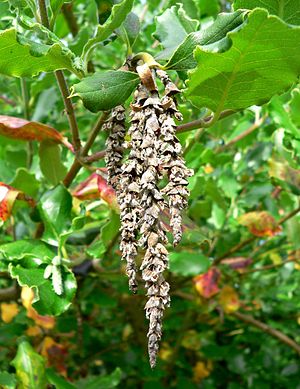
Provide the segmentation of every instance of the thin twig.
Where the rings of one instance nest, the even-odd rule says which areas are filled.
[[[62,70],[56,70],[55,74],[59,87],[63,100],[70,127],[72,133],[72,137],[74,149],[76,154],[78,154],[81,149],[81,143],[80,139],[78,126],[77,121],[75,115],[75,113],[71,99],[69,97],[70,93]]]
[[[73,10],[73,4],[71,3],[65,3],[64,5],[63,3],[61,10],[64,17],[71,32],[73,37],[74,37],[78,34],[79,30],[78,24],[75,16]]]
[[[232,312],[231,315],[244,322],[254,326],[266,333],[276,338],[293,349],[299,354],[300,354],[300,345],[286,335],[280,331],[271,327],[268,325],[256,319],[249,315],[246,315],[242,313],[238,312]]]
[[[83,159],[86,164],[89,164],[100,160],[104,158],[106,153],[106,151],[104,150],[97,152],[89,156],[88,156]]]
[[[259,128],[263,123],[267,116],[268,115],[265,115],[254,122],[250,127],[240,134],[234,138],[226,144],[218,147],[216,151],[218,154],[218,152],[222,152],[233,145],[234,144],[246,137]]]
[[[81,148],[81,144],[79,135],[79,131],[76,118],[75,113],[71,99],[69,98],[70,92],[67,84],[62,70],[56,70],[55,74],[58,84],[63,100],[65,109],[68,119],[70,127],[72,133],[73,143],[74,149],[76,154],[78,154]],[[39,11],[42,23],[46,28],[50,29],[50,25],[45,0],[38,0],[39,7]]]
[[[213,115],[210,115],[210,116],[190,122],[177,126],[176,131],[178,133],[180,133],[200,128],[205,127],[203,128],[207,127],[207,124],[211,122],[213,118]],[[230,110],[226,110],[221,113],[218,119],[219,120],[220,120],[233,114],[237,112],[236,111]]]

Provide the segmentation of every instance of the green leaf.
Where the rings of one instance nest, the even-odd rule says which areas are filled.
[[[131,48],[133,45],[138,36],[140,29],[140,24],[139,17],[135,14],[136,13],[130,12],[127,16],[124,22],[120,28],[116,30],[116,32],[128,47],[129,52],[131,52]]]
[[[284,0],[275,1],[273,0],[235,0],[233,6],[235,10],[240,8],[247,9],[253,9],[258,7],[267,9],[270,14],[277,15],[287,23],[291,24],[300,25],[300,10],[298,1]]]
[[[120,369],[116,368],[110,375],[97,377],[90,376],[77,382],[77,385],[76,385],[78,389],[110,389],[114,388],[118,386],[121,380],[122,373]]]
[[[49,262],[43,261],[37,258],[25,257],[16,264],[11,263],[9,266],[9,270],[11,277],[17,279],[19,286],[27,286],[34,289],[35,293],[35,298],[32,306],[42,315],[59,315],[68,309],[71,304],[71,302],[75,295],[77,286],[76,285],[76,280],[73,273],[65,266],[61,266],[62,284],[63,293],[59,295],[54,291],[51,279],[44,279],[44,273],[45,269]]]
[[[39,183],[35,177],[35,175],[29,172],[27,169],[23,168],[19,168],[16,172],[16,174],[13,180],[10,184],[13,187],[17,189],[22,191],[28,195],[34,197],[36,196],[39,188]]]
[[[61,8],[65,1],[66,0],[50,0],[50,7],[52,12],[52,16],[50,22],[50,23],[51,28],[54,24],[56,18]]]
[[[112,211],[110,215],[110,219],[105,223],[101,229],[100,236],[98,240],[87,248],[87,253],[94,258],[98,259],[102,257],[115,239],[119,233],[120,223],[120,218],[118,214]]]
[[[10,374],[7,372],[0,372],[0,387],[4,389],[15,389],[16,387],[17,382],[14,374]]]
[[[191,276],[196,275],[200,273],[205,273],[208,269],[210,265],[210,261],[207,257],[200,253],[196,253],[184,251],[179,252],[174,252],[169,254],[170,262],[170,271],[176,274],[183,276]]]
[[[238,11],[237,12],[220,14],[212,25],[205,29],[189,34],[184,41],[179,44],[169,61],[165,66],[166,69],[183,70],[193,69],[197,65],[197,61],[194,58],[193,53],[195,48],[199,45],[204,46],[203,47],[213,51],[217,48],[220,50],[224,50],[228,48],[229,42],[226,36],[228,32],[240,29],[244,21],[245,12]]]
[[[198,46],[195,51],[195,58],[198,63],[197,69],[190,72],[190,78],[186,92],[186,96],[198,107],[206,107],[216,112],[228,109],[241,109],[253,105],[261,105],[268,101],[274,94],[281,93],[291,86],[297,79],[300,72],[300,28],[287,25],[275,16],[269,16],[264,9],[256,9],[250,13],[246,24],[238,31],[229,33],[228,37],[233,41],[231,46],[226,52],[210,52]]]
[[[269,109],[270,115],[273,119],[276,124],[284,128],[287,132],[291,134],[296,138],[300,139],[300,132],[296,125],[293,122],[289,114],[285,108],[282,101],[279,96],[274,96],[271,100],[269,104]]]
[[[52,368],[48,368],[47,370],[46,368],[46,374],[48,381],[58,389],[76,389],[76,386],[65,380],[66,379],[56,373]]]
[[[41,217],[44,223],[45,229],[43,236],[43,238],[48,244],[58,245],[60,235],[64,232],[68,231],[70,224],[71,220],[72,198],[70,194],[66,188],[62,185],[59,185],[53,189],[46,192],[41,198],[38,207]]]
[[[86,78],[71,88],[72,92],[72,96],[79,96],[83,101],[84,106],[92,112],[111,109],[116,106],[125,102],[139,83],[139,77],[136,73],[124,71],[108,71],[104,72],[98,72],[91,76]]]
[[[293,122],[296,126],[300,127],[300,90],[299,88],[295,88],[292,92],[292,97],[290,103],[290,116]]]
[[[18,240],[13,242],[0,245],[0,256],[2,253],[2,256],[10,261],[18,261],[26,256],[37,257],[43,259],[46,257],[53,257],[55,254],[51,247],[45,243],[39,240],[35,240]]]
[[[41,142],[39,148],[40,168],[45,178],[53,185],[57,185],[65,176],[67,172],[67,168],[63,164],[61,156],[61,149],[59,145],[55,142],[46,140]]]
[[[214,17],[219,13],[220,9],[220,4],[218,0],[197,0],[197,2],[199,5],[200,12],[201,16],[201,18],[206,17],[212,16]]]
[[[174,6],[168,9],[161,15],[156,18],[156,30],[153,36],[160,41],[165,50],[164,50],[156,56],[156,59],[169,59],[177,46],[181,44],[189,33],[196,31],[198,27],[199,23],[196,19],[192,19],[188,16],[183,8],[182,4],[179,4],[179,6]]]
[[[82,77],[82,73],[75,62],[75,55],[68,49],[60,43],[58,42],[51,45],[47,45],[27,39],[18,34],[15,28],[11,28],[0,32],[0,52],[2,53],[0,57],[0,73],[10,76],[18,77],[35,76],[42,72],[48,72],[60,69],[67,69],[75,73],[78,77]]]
[[[43,357],[36,352],[32,347],[28,341],[21,341],[18,347],[17,353],[11,364],[15,367],[16,371],[16,375],[18,379],[19,383],[18,387],[22,388],[39,389],[45,389],[47,386],[47,382],[45,372],[45,362]]]
[[[91,55],[92,51],[98,44],[102,42],[110,36],[114,31],[116,29],[121,26],[127,15],[131,11],[133,4],[133,0],[123,0],[122,2],[113,6],[112,11],[110,16],[103,25],[98,25],[96,32],[94,37],[90,39],[84,47],[82,55],[82,58],[85,63],[87,63]]]

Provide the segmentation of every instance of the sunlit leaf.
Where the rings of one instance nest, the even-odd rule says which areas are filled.
[[[271,0],[235,0],[233,5],[235,10],[239,8],[246,9],[253,9],[258,7],[267,9],[270,14],[276,15],[283,19],[286,23],[300,25],[300,12],[299,5],[296,1],[284,0],[277,1]]]
[[[45,372],[45,362],[43,357],[36,352],[35,352],[29,342],[24,340],[19,343],[17,354],[11,363],[16,370],[16,375],[18,379],[21,388],[46,389],[47,383]]]
[[[225,51],[215,48],[213,52],[199,45],[195,51],[195,58],[198,64],[196,69],[190,73],[190,79],[186,93],[187,97],[199,108],[206,107],[216,112],[228,109],[241,109],[253,105],[261,105],[268,101],[273,95],[283,92],[296,82],[300,71],[300,27],[289,26],[275,16],[270,16],[264,9],[255,9],[249,13],[246,23],[237,31],[228,33],[227,36],[231,43]]]
[[[0,73],[7,75],[16,77],[35,76],[42,72],[47,72],[62,69],[67,69],[74,72],[80,77],[82,72],[75,60],[75,55],[60,42],[56,42],[51,45],[49,45],[42,43],[38,43],[33,40],[29,40],[20,34],[18,34],[15,28],[9,28],[11,29],[0,31],[0,52],[5,52],[10,55],[1,55],[0,64]]]
[[[279,233],[282,229],[280,225],[276,221],[272,215],[265,211],[259,212],[250,212],[243,215],[239,217],[238,221],[241,225],[246,226],[253,235],[261,237],[268,236],[273,236]]]

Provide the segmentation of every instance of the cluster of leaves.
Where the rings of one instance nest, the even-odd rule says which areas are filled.
[[[248,388],[298,387],[300,343],[299,288],[300,220],[299,213],[300,175],[300,89],[297,83],[300,72],[300,12],[296,0],[236,0],[232,3],[217,0],[149,1],[74,0],[70,4],[60,0],[6,0],[0,2],[0,144],[0,295],[1,309],[0,386],[4,388],[106,388],[121,387]],[[147,361],[143,294],[130,295],[119,250],[119,213],[114,192],[106,183],[106,172],[103,160],[106,132],[99,132],[109,110],[120,103],[129,107],[132,93],[140,81],[135,69],[128,71],[122,68],[127,58],[165,69],[184,91],[179,106],[185,120],[177,129],[187,163],[196,173],[190,180],[190,204],[185,218],[182,245],[170,250],[170,271],[167,278],[171,286],[172,307],[166,311],[163,339],[157,368],[151,372]],[[168,229],[170,216],[166,213],[161,216]]]

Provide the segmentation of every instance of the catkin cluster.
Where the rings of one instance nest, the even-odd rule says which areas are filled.
[[[123,107],[116,107],[109,122],[110,134],[107,140],[107,153],[106,160],[108,171],[109,183],[115,188],[118,198],[121,216],[121,243],[122,259],[126,261],[126,272],[129,278],[129,287],[135,293],[137,289],[137,255],[139,247],[144,254],[140,269],[147,293],[148,300],[145,306],[146,316],[149,321],[148,342],[148,350],[151,368],[155,366],[160,341],[162,334],[162,320],[165,308],[169,306],[170,300],[169,291],[170,287],[163,274],[168,267],[168,258],[166,229],[161,219],[162,212],[168,211],[170,215],[170,224],[173,234],[173,244],[178,245],[182,235],[182,225],[181,212],[186,206],[189,193],[187,187],[188,183],[187,178],[192,175],[192,171],[186,168],[182,155],[180,142],[176,136],[176,126],[174,119],[182,120],[176,104],[175,95],[180,92],[164,71],[158,70],[150,72],[149,67],[135,93],[130,114],[131,123],[128,132],[130,140],[128,146],[129,152],[125,160],[123,153],[125,132],[125,112]],[[156,84],[155,78],[160,78],[165,93],[160,98]]]

